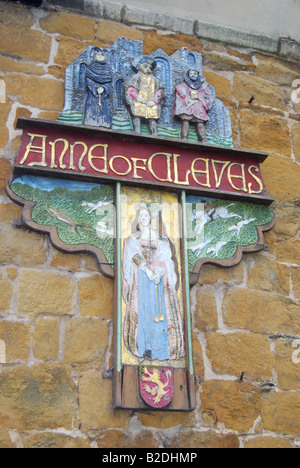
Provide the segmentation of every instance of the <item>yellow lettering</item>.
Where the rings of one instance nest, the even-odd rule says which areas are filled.
[[[236,190],[247,192],[246,182],[245,171],[245,164],[233,163],[231,163],[228,169],[228,179],[231,186],[233,188]],[[236,187],[233,183],[232,179],[241,179],[243,182],[243,188]],[[231,171],[234,166],[237,166],[241,168],[241,175],[235,175],[231,173]]]
[[[36,153],[40,153],[42,156],[42,158],[40,162],[32,162],[27,166],[38,166],[47,167],[46,158],[46,142],[47,136],[45,135],[34,134],[28,133],[28,136],[32,137],[31,138],[29,144],[27,145],[25,153],[23,158],[20,163],[20,165],[23,165],[27,159],[28,156],[30,152]],[[41,146],[39,146],[33,145],[35,138],[41,138],[42,140]]]
[[[255,166],[250,166],[248,169],[249,174],[253,177],[258,184],[259,186],[259,190],[257,191],[252,190],[252,186],[253,184],[249,182],[248,185],[248,190],[249,194],[258,194],[262,192],[264,188],[261,179],[254,174],[253,173],[251,170],[254,170],[255,172],[259,172],[259,168]]]
[[[58,167],[55,162],[56,156],[56,145],[58,142],[62,142],[64,143],[64,147],[62,150],[59,161],[59,165],[60,169],[65,169],[67,166],[63,163],[63,159],[69,146],[69,145],[68,141],[62,138],[61,138],[59,139],[58,139],[53,142],[49,142],[49,144],[51,147],[51,163],[50,168],[56,168]]]
[[[107,162],[107,150],[108,146],[106,143],[105,145],[101,144],[95,144],[97,145],[93,145],[89,150],[88,155],[88,160],[90,165],[95,171],[107,174],[108,173]],[[95,166],[92,161],[94,160],[92,159],[98,159],[103,160],[104,164],[104,165],[103,169],[100,169]],[[103,149],[104,155],[98,156],[92,155],[92,151],[98,147],[104,148]]]
[[[162,182],[172,182],[171,173],[171,166],[170,162],[172,155],[171,153],[155,153],[149,158],[148,163],[148,167],[151,174],[158,180]],[[163,179],[157,176],[157,175],[154,171],[152,165],[153,159],[157,156],[161,156],[159,155],[165,156],[167,161],[167,178],[165,179]]]
[[[142,176],[139,176],[137,173],[137,171],[138,169],[146,171],[146,169],[145,165],[147,162],[147,160],[145,159],[135,158],[131,158],[131,159],[133,162],[133,167],[134,173],[133,178],[137,178],[142,179]],[[144,165],[142,166],[138,166],[137,163],[138,161],[142,161]]]
[[[132,165],[130,160],[124,156],[120,155],[115,155],[117,156],[113,156],[109,161],[109,166],[112,171],[116,174],[120,176],[124,176],[129,174],[130,173],[132,169]],[[119,158],[125,160],[128,165],[128,167],[127,171],[123,172],[124,173],[118,172],[117,172],[113,166],[113,163],[116,158]]]
[[[83,146],[83,151],[79,160],[79,168],[81,171],[85,171],[86,169],[86,168],[82,166],[82,161],[86,154],[88,149],[86,144],[84,142],[78,141],[80,142],[75,142],[74,144],[70,146],[70,154],[69,169],[76,170],[76,168],[74,165],[74,150],[77,145],[79,145]]]
[[[178,180],[178,170],[177,159],[181,156],[177,154],[173,154],[174,162],[174,182],[175,184],[184,185],[189,185],[189,176],[191,172],[189,169],[186,173],[186,179],[184,182]]]
[[[212,160],[212,165],[214,173],[215,181],[216,188],[219,188],[221,184],[225,169],[230,163],[230,161],[225,162],[223,161],[216,160]],[[218,177],[216,168],[215,164],[222,164],[222,168],[219,177]]]
[[[191,168],[191,172],[194,179],[197,184],[207,187],[211,187],[210,181],[209,166],[209,159],[200,158],[196,158],[195,160],[194,158]],[[200,161],[205,162],[205,170],[196,170],[195,167],[196,162],[197,162]],[[206,176],[206,183],[203,183],[198,180],[196,176],[196,174],[205,174]]]

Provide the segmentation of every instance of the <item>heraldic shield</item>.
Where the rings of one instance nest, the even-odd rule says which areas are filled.
[[[163,367],[141,366],[139,374],[139,380],[140,394],[144,402],[148,405],[154,408],[163,408],[170,404],[174,395],[174,379],[173,368],[169,367]]]

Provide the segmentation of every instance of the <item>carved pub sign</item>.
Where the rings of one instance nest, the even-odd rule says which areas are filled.
[[[161,49],[147,57],[142,56],[142,43],[121,38],[109,49],[88,47],[66,71],[66,93],[65,108],[56,122],[19,118],[17,126],[23,129],[23,139],[7,189],[10,199],[24,206],[22,214],[24,223],[32,229],[48,233],[54,246],[66,252],[90,252],[98,258],[100,273],[114,279],[114,407],[119,408],[191,411],[195,406],[191,315],[190,310],[190,286],[197,282],[203,263],[211,263],[223,266],[235,265],[241,260],[243,252],[254,252],[263,249],[263,232],[274,226],[274,218],[259,167],[268,154],[233,149],[229,112],[203,77],[201,54],[182,49],[169,58]]]

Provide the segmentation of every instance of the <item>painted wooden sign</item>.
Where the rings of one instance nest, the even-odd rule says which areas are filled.
[[[89,252],[96,256],[102,274],[114,280],[114,343],[113,383],[115,408],[166,411],[191,411],[195,406],[194,376],[190,300],[190,287],[198,281],[202,265],[210,263],[226,267],[239,263],[244,252],[254,252],[264,248],[263,233],[273,227],[275,220],[259,167],[268,154],[233,149],[229,110],[216,97],[214,89],[203,78],[201,54],[183,48],[169,58],[161,49],[144,58],[141,43],[120,38],[110,49],[89,46],[66,71],[66,93],[65,106],[56,122],[22,118],[18,120],[17,127],[23,130],[23,138],[7,188],[8,195],[15,202],[23,206],[22,219],[26,227],[49,234],[52,244],[63,252]]]
[[[70,175],[76,174],[111,181],[119,180],[130,183],[156,185],[177,189],[186,189],[190,192],[207,194],[238,195],[242,198],[257,200],[268,205],[272,201],[266,194],[265,186],[260,173],[260,164],[268,155],[261,153],[208,146],[180,142],[175,145],[173,141],[160,140],[141,136],[127,139],[124,145],[124,134],[95,129],[87,133],[78,132],[78,128],[51,122],[35,121],[31,119],[19,119],[18,126],[24,129],[22,143],[14,164],[25,169],[34,168],[44,172],[59,172]]]

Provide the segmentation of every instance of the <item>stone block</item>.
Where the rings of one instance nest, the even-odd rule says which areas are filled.
[[[264,437],[259,437],[253,438],[244,442],[244,448],[249,449],[253,448],[256,449],[260,448],[267,449],[281,449],[292,448],[292,446],[289,441],[279,437],[272,437],[262,436]]]
[[[73,437],[68,435],[52,432],[54,433],[48,433],[46,432],[41,434],[33,434],[25,438],[24,448],[29,448],[33,449],[35,448],[39,449],[43,448],[48,449],[60,448],[69,449],[83,449],[90,448],[89,438],[79,437]]]
[[[70,369],[66,366],[62,364],[38,364],[30,367],[24,366],[19,366],[12,368],[3,370],[0,374],[0,424],[2,428],[10,428],[18,431],[55,429],[60,428],[70,430],[72,426],[73,410],[76,397],[76,387],[70,375]]]
[[[64,103],[64,83],[61,81],[49,78],[43,78],[38,76],[19,73],[7,73],[5,77],[7,92],[8,93],[16,97],[22,104],[46,110],[62,110]]]
[[[274,366],[278,381],[278,386],[280,390],[290,391],[294,391],[299,390],[300,386],[300,362],[298,362],[300,355],[300,342],[295,339],[291,338],[286,338],[282,337],[282,338],[276,340],[275,343],[275,366]]]
[[[300,267],[293,267],[291,269],[292,285],[293,291],[295,298],[299,300],[300,298]]]
[[[205,371],[203,358],[203,354],[202,347],[195,333],[193,333],[192,336],[192,343],[193,357],[194,375],[196,375],[200,380],[204,379],[205,375]]]
[[[30,338],[30,324],[26,324],[19,322],[12,322],[4,320],[0,322],[0,339],[5,342],[5,363],[11,363],[21,361],[27,362],[29,357],[31,343]]]
[[[226,292],[222,306],[224,323],[231,328],[246,330],[256,333],[265,334],[271,334],[278,333],[295,335],[296,336],[300,334],[300,304],[287,298],[274,293],[270,293],[257,290],[251,290],[244,288],[232,288]]]
[[[300,421],[299,417],[300,411],[300,391],[294,392],[279,392],[265,396],[262,400],[262,420],[263,428],[267,431],[271,431],[280,434],[292,435],[298,438],[300,431]]]
[[[0,24],[0,50],[4,53],[28,59],[32,61],[48,63],[51,47],[51,37],[44,33],[43,32],[31,29],[27,29],[16,26]]]
[[[211,430],[205,431],[199,431],[191,429],[187,429],[179,432],[176,443],[173,447],[180,448],[185,448],[189,449],[193,448],[202,449],[200,448],[221,449],[228,448],[232,449],[241,447],[237,436],[233,434],[220,434],[216,432]]]
[[[80,374],[78,382],[79,388],[79,414],[81,425],[81,430],[84,432],[91,430],[118,429],[125,429],[132,417],[132,412],[127,410],[119,411],[114,411],[112,407],[112,381],[108,379],[101,380],[102,372],[94,370],[90,370]]]
[[[0,117],[0,148],[4,148],[7,144],[9,141],[9,131],[7,125],[7,121],[9,114],[11,110],[12,101],[6,95],[5,99],[5,103],[0,103],[0,110],[1,108]],[[1,186],[3,182],[2,181],[2,173],[1,175],[2,169],[0,165],[0,178],[1,176],[0,182]],[[7,90],[6,81],[5,82],[6,93],[8,92]]]
[[[48,15],[40,19],[39,24],[41,29],[49,33],[58,33],[62,35],[79,39],[86,40],[95,40],[95,34],[96,22],[91,18],[65,12],[55,12]]]
[[[237,332],[224,334],[221,333],[207,334],[206,339],[207,344],[206,349],[207,356],[211,363],[213,371],[218,374],[225,375],[231,375],[237,378],[244,372],[244,379],[254,381],[264,381],[272,379],[273,363],[273,357],[268,339],[264,336],[258,334]]]
[[[245,258],[247,269],[247,284],[250,288],[263,290],[271,292],[275,291],[288,297],[290,293],[290,279],[289,268],[266,256],[257,254],[253,256]]]
[[[56,318],[46,317],[48,318],[40,318],[37,322],[33,334],[33,352],[36,359],[44,361],[53,360],[57,358],[59,347],[59,331],[58,322]]]
[[[14,291],[14,288],[12,284],[6,275],[0,271],[0,316],[4,314],[10,307],[10,306]]]
[[[129,40],[136,40],[143,41],[144,34],[141,30],[127,26],[127,25],[115,22],[104,20],[100,20],[97,25],[96,30],[96,40],[110,44],[114,43],[117,39],[121,37],[125,37]]]
[[[254,65],[245,60],[240,59],[239,57],[235,57],[224,53],[218,52],[211,52],[203,54],[203,63],[204,67],[207,67],[213,70],[224,71],[253,71]]]
[[[46,246],[45,237],[32,231],[18,229],[8,224],[0,224],[0,243],[1,247],[0,254],[0,262],[5,263],[11,263],[17,265],[27,266],[38,265],[43,265],[46,258]]]
[[[249,383],[237,381],[231,381],[211,380],[203,383],[202,387],[202,391],[200,395],[201,403],[201,410],[203,414],[207,413],[212,414],[215,419],[215,424],[224,424],[227,429],[242,432],[248,432],[261,412],[261,399],[259,389],[253,385]]]
[[[229,79],[221,75],[211,72],[204,70],[204,73],[203,73],[206,78],[208,84],[212,85],[215,89],[216,95],[216,97],[223,101],[225,103],[231,103],[232,101],[231,83]]]
[[[10,162],[6,159],[4,157],[0,157],[0,196],[6,196],[6,191],[5,189],[7,180],[11,174],[12,170],[12,166]],[[0,146],[2,146],[1,143]]]
[[[78,284],[79,300],[81,315],[84,316],[100,317],[110,319],[113,317],[113,281],[99,274],[96,274],[89,277],[79,279]]]
[[[55,65],[60,66],[64,69],[74,62],[85,49],[90,45],[94,45],[100,47],[107,47],[108,44],[99,41],[89,42],[72,38],[69,38],[65,36],[60,35],[55,38],[58,44],[58,48],[57,53],[54,59]]]
[[[54,272],[50,271],[26,269],[21,269],[18,284],[18,310],[19,314],[31,317],[35,317],[40,314],[71,315],[75,314],[75,287],[73,278]]]
[[[274,84],[246,73],[235,73],[233,81],[233,96],[242,104],[247,104],[252,96],[256,97],[254,101],[255,105],[265,106],[286,111],[288,103],[290,99],[290,93]]]
[[[162,34],[161,32],[150,29],[150,30],[145,31],[145,35],[143,45],[145,54],[149,54],[157,50],[157,49],[161,49],[170,56],[182,47],[186,47],[190,50],[194,50],[199,52],[203,52],[203,47],[202,42],[198,39],[194,37],[182,34],[170,33]]]
[[[201,269],[199,284],[204,284],[211,285],[215,283],[227,283],[238,284],[243,282],[243,264],[241,261],[238,265],[228,268],[224,268],[214,265],[208,264],[204,264]]]
[[[0,222],[12,224],[14,220],[14,218],[20,218],[21,216],[21,207],[13,203],[10,203],[6,204],[0,204]]]
[[[39,65],[36,65],[33,63],[17,57],[12,58],[4,56],[0,56],[0,68],[2,71],[13,72],[18,72],[30,74],[41,75],[45,74],[45,70],[43,66]]]
[[[193,326],[200,331],[215,331],[218,327],[218,318],[216,300],[213,291],[209,289],[201,289],[196,287],[192,290],[193,300],[195,307],[193,314]]]
[[[32,13],[26,5],[14,2],[13,4],[7,2],[1,1],[1,21],[3,24],[18,25],[24,28],[30,28],[34,23],[34,18]]]
[[[257,113],[247,109],[241,109],[240,115],[241,148],[273,153],[287,156],[291,156],[291,146],[289,130],[286,120],[280,117],[263,113]]]
[[[104,362],[106,350],[108,345],[109,323],[98,318],[86,317],[76,317],[69,321],[66,327],[65,334],[65,339],[64,360],[69,363],[76,364],[93,363],[97,365],[101,364],[104,368]]]
[[[300,123],[297,122],[292,125],[291,135],[292,133],[292,144],[293,154],[297,162],[300,162]]]
[[[257,54],[256,57],[256,67],[255,72],[257,76],[281,86],[291,87],[292,83],[295,79],[299,78],[299,71],[296,66],[293,65],[273,57],[267,57]]]

